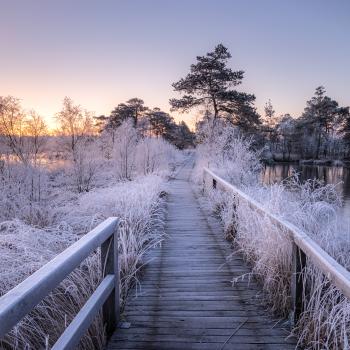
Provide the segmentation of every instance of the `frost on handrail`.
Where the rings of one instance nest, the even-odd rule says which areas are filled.
[[[118,233],[117,227],[118,223],[118,218],[110,217],[65,250],[22,282],[0,298],[0,338],[10,331],[25,316],[67,277],[84,259],[96,249],[101,246],[101,251],[103,266],[107,266],[103,275],[112,275],[114,280],[113,285],[114,294],[119,295],[119,281],[117,241]],[[106,306],[107,322],[115,323],[118,316],[119,308],[119,298],[113,296],[108,298],[104,296]],[[108,294],[112,294],[109,288]],[[110,328],[114,328],[113,324]]]
[[[284,220],[278,217],[265,208],[259,203],[236,187],[220,177],[207,168],[204,168],[204,173],[210,176],[213,181],[215,181],[215,187],[223,189],[226,191],[231,191],[241,199],[249,203],[249,205],[254,207],[254,209],[267,216],[271,219],[273,223],[285,229],[289,233],[292,240],[306,255],[312,262],[316,266],[322,271],[325,275],[346,297],[350,299],[350,272],[341,265],[325,251],[310,237],[304,232],[291,223]],[[212,187],[214,187],[214,182],[213,182]]]

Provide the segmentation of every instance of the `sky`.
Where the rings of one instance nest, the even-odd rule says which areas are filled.
[[[142,98],[149,107],[159,107],[169,112],[168,98],[179,96],[172,89],[171,84],[187,74],[197,55],[204,55],[219,43],[223,43],[231,53],[230,67],[236,70],[245,70],[245,77],[239,90],[255,94],[258,111],[263,114],[264,103],[270,98],[277,114],[288,113],[298,117],[317,86],[324,85],[328,94],[342,105],[350,105],[350,44],[350,1],[298,0],[218,0],[214,1],[200,0],[123,0],[62,0],[58,1],[38,0],[0,0],[0,96],[11,95],[18,97],[26,109],[34,109],[52,123],[55,113],[59,111],[64,97],[69,96],[78,104],[98,115],[108,114],[116,105],[133,97]],[[175,116],[191,124],[195,114]]]

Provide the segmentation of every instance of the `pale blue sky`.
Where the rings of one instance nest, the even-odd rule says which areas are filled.
[[[270,98],[278,113],[290,113],[296,116],[302,112],[306,100],[311,97],[316,86],[323,84],[330,95],[344,105],[349,105],[350,67],[350,1],[276,0],[218,1],[190,0],[163,1],[147,0],[142,1],[34,0],[0,0],[0,26],[1,38],[0,71],[0,95],[10,94],[21,98],[25,107],[34,108],[50,119],[60,107],[63,98],[66,94],[88,109],[100,114],[107,113],[117,104],[135,96],[143,98],[148,106],[158,106],[169,111],[168,99],[174,95],[170,84],[187,73],[196,56],[204,54],[221,42],[228,47],[233,56],[230,65],[235,69],[242,69],[246,72],[242,90],[256,94],[256,105],[261,113],[266,101]]]

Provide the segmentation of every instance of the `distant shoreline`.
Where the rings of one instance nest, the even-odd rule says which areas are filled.
[[[341,167],[350,167],[350,160],[342,160],[318,159],[314,159],[286,160],[263,159],[262,159],[262,163],[265,165],[275,165],[290,164],[305,165],[320,166]]]

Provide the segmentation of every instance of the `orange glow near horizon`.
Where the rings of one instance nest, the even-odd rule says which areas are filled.
[[[44,103],[39,104],[35,96],[27,99],[24,98],[20,98],[21,104],[25,111],[35,110],[40,116],[42,116],[47,124],[48,128],[51,133],[55,131],[58,126],[56,120],[56,113],[60,111],[62,107],[63,96],[61,100],[55,99],[49,99],[51,98],[44,99]],[[113,105],[109,104],[111,106],[109,109],[102,105],[99,105],[98,103],[91,100],[86,104],[82,103],[78,100],[73,100],[75,104],[80,104],[82,108],[94,112],[95,116],[104,115],[109,115],[111,111],[117,104],[122,103],[131,98],[130,96],[124,100],[120,100]],[[194,130],[195,122],[196,118],[190,113],[186,114],[182,114],[177,112],[170,112],[170,108],[166,106],[166,104],[163,108],[159,102],[155,107],[158,107],[172,115],[176,122],[178,123],[184,120],[191,130]],[[151,106],[150,107],[145,100],[145,104],[151,108],[155,106]],[[13,95],[15,97],[19,97],[14,95]]]
[[[324,3],[320,7],[317,0],[302,2],[302,12],[300,2],[272,1],[235,2],[227,0],[220,1],[220,6],[210,1],[138,2],[126,1],[112,1],[100,2],[83,0],[69,1],[28,0],[3,2],[0,13],[0,27],[3,49],[0,56],[0,69],[1,73],[0,96],[11,95],[21,99],[24,109],[34,109],[45,118],[51,129],[55,127],[55,115],[61,108],[63,97],[68,96],[84,108],[95,113],[108,115],[115,106],[134,97],[142,98],[149,107],[158,107],[169,113],[168,99],[177,96],[170,85],[186,75],[198,55],[204,55],[222,42],[233,55],[228,64],[234,70],[241,70],[245,72],[240,91],[255,94],[258,112],[264,116],[264,105],[270,98],[277,115],[289,113],[294,117],[300,116],[307,100],[311,98],[317,86],[324,85],[328,95],[338,101],[341,106],[349,106],[350,71],[347,67],[350,55],[350,48],[346,44],[350,27],[348,17],[350,2]],[[183,120],[193,128],[196,113],[187,114],[171,113],[177,121]],[[216,26],[205,25],[214,21]]]

